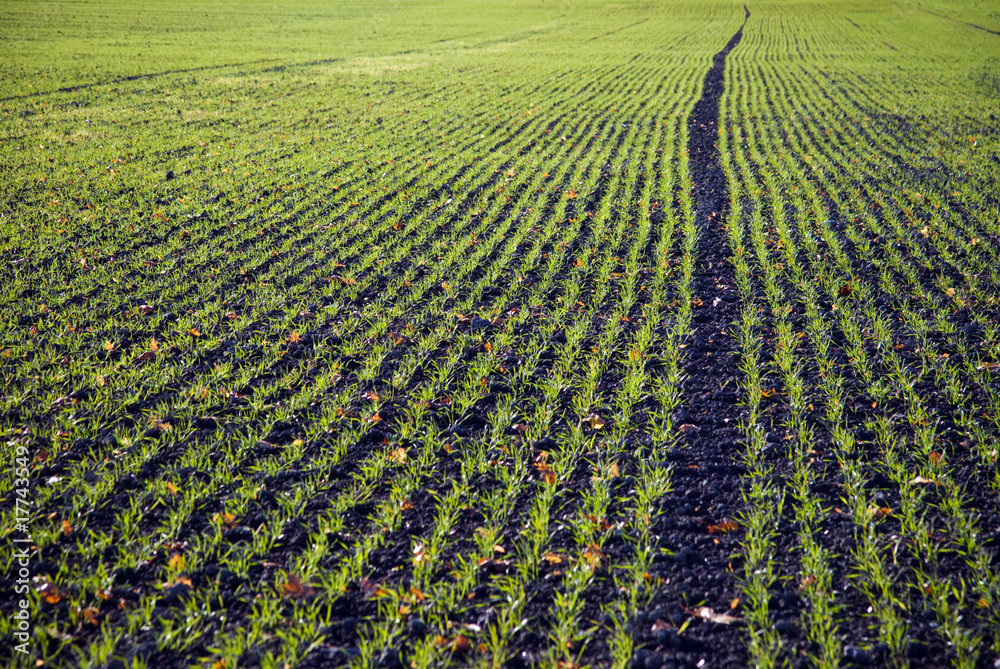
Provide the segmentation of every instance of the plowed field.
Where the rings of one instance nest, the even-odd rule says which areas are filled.
[[[99,0],[91,3],[9,2],[0,6],[0,427],[6,466],[1,486],[0,658],[14,666],[101,667],[637,667],[996,667],[1000,654],[1000,11],[976,0],[761,2],[436,1],[143,4]]]

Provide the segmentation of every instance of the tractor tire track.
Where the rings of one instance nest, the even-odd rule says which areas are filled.
[[[663,621],[677,624],[700,603],[722,612],[739,593],[739,586],[728,564],[737,548],[737,531],[713,537],[707,528],[733,518],[743,505],[740,493],[741,466],[733,464],[740,454],[737,399],[737,339],[727,331],[738,316],[736,283],[723,225],[727,188],[717,145],[720,100],[725,86],[725,63],[728,53],[739,44],[750,12],[745,6],[744,22],[721,51],[716,54],[704,81],[702,96],[694,106],[687,125],[688,166],[692,177],[691,194],[698,237],[694,270],[691,277],[692,333],[686,344],[686,373],[681,404],[672,416],[673,428],[681,437],[668,456],[674,477],[674,490],[661,500],[661,514],[653,531],[662,537],[660,546],[674,555],[656,565],[656,575],[664,580],[663,588],[633,627],[637,649],[632,661],[641,666],[654,666],[656,660],[694,666],[697,659],[709,651],[718,667],[741,667],[747,664],[745,639],[731,627],[703,622],[693,625],[685,635],[662,633]]]

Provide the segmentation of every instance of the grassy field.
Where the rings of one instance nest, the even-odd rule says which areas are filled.
[[[985,0],[593,1],[587,0],[136,3],[90,1],[0,3],[0,430],[7,467],[0,481],[0,662],[25,667],[604,667],[995,667],[1000,647],[1000,9]]]

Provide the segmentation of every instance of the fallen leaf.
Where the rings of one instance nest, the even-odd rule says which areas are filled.
[[[839,288],[838,295],[841,297],[845,297],[851,295],[852,291],[852,287],[851,284],[844,284]]]
[[[303,584],[301,580],[297,575],[285,573],[286,580],[282,585],[281,589],[283,596],[298,598],[304,597],[312,593],[312,588]]]
[[[550,485],[554,485],[556,482],[556,475],[550,471],[545,473],[544,478],[545,482]]]
[[[189,333],[194,337],[198,337],[202,336],[202,335],[201,331],[200,331],[195,328],[191,328],[190,330],[189,328]]]
[[[738,525],[734,522],[730,520],[727,520],[723,522],[715,525],[709,525],[708,530],[709,534],[713,534],[726,533],[737,529]]]
[[[658,618],[651,626],[651,631],[656,632],[663,630],[668,630],[673,628],[673,625],[670,623]]]
[[[92,607],[88,607],[83,609],[82,613],[85,619],[90,623],[94,625],[99,625],[97,618],[98,609]]]
[[[678,431],[684,432],[688,432],[697,431],[700,429],[696,425],[690,424],[683,424],[678,427]]]
[[[937,452],[933,452],[929,454],[929,458],[932,463],[936,465],[940,463],[942,457],[941,453]]]
[[[155,360],[157,354],[156,351],[150,350],[139,355],[136,359],[137,363],[147,362]]]
[[[932,484],[936,482],[932,480],[919,475],[915,477],[909,482],[912,484]]]
[[[730,603],[730,610],[734,610],[738,608],[740,604],[740,598],[736,597],[738,598],[733,598]]]
[[[236,516],[233,514],[224,512],[214,514],[212,518],[212,523],[219,523],[228,528],[232,528],[236,522]]]
[[[605,426],[605,421],[601,417],[596,414],[591,413],[585,420],[589,425],[592,429],[599,430]]]
[[[590,544],[584,550],[582,554],[582,558],[590,569],[595,570],[600,568],[601,562],[605,557],[604,553],[601,550],[596,544]]]
[[[398,447],[388,452],[388,458],[393,462],[398,463],[402,463],[406,462],[407,458],[407,454],[405,449],[401,447]]]
[[[873,521],[879,521],[891,515],[893,511],[888,507],[878,507],[873,510]]]
[[[611,479],[615,478],[619,476],[619,468],[617,463],[612,463],[608,469],[608,478]]]
[[[560,564],[564,561],[564,557],[556,553],[548,552],[541,557],[550,564],[555,565]]]
[[[66,520],[62,520],[61,525],[61,531],[63,535],[70,535],[73,531],[73,527],[71,523]]]
[[[179,553],[174,553],[168,561],[168,567],[174,570],[178,571],[183,570],[186,564],[185,558]]]
[[[743,622],[740,618],[734,617],[724,613],[716,613],[711,607],[704,606],[696,608],[693,612],[693,616],[711,622],[728,625]]]
[[[173,483],[168,481],[165,484],[166,489],[172,494],[176,494],[178,493],[178,489]]]
[[[62,598],[61,594],[56,586],[50,582],[45,582],[38,587],[37,591],[42,598],[49,604],[57,604]]]

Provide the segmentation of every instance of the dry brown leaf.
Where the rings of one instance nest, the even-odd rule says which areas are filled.
[[[390,461],[397,463],[402,463],[406,462],[407,458],[407,454],[405,449],[401,447],[398,447],[388,452],[388,457]]]
[[[560,564],[564,561],[564,557],[556,553],[548,552],[541,557],[550,564],[555,565]]]
[[[878,507],[873,510],[873,521],[879,521],[891,515],[893,511],[888,507]]]
[[[683,424],[678,427],[678,431],[685,432],[690,432],[699,430],[698,426],[691,424]]]
[[[919,475],[915,477],[909,482],[912,484],[933,484],[937,482]]]
[[[736,529],[739,526],[734,522],[730,520],[727,520],[715,525],[709,525],[708,530],[709,534],[714,534],[727,533]]]
[[[606,557],[597,544],[590,544],[583,550],[582,557],[588,567],[594,570],[599,569],[601,565],[601,561]]]
[[[661,630],[665,630],[672,629],[673,625],[670,623],[658,618],[651,626],[651,630],[655,633]]]
[[[190,330],[189,328],[189,333],[194,337],[198,337],[202,336],[202,332],[195,328],[191,328]]]
[[[224,512],[214,514],[212,518],[212,522],[217,522],[228,528],[232,528],[236,522],[236,516],[233,514]]]
[[[71,523],[66,520],[62,520],[61,525],[61,531],[63,535],[70,535],[73,531],[73,527]]]
[[[596,414],[591,413],[585,420],[589,425],[592,429],[599,430],[605,426],[605,421],[601,417]]]
[[[711,607],[704,606],[696,608],[693,612],[694,616],[703,620],[720,624],[729,625],[742,622],[742,619],[730,615],[725,613],[716,613]]]
[[[308,595],[312,592],[312,588],[303,584],[301,580],[297,575],[285,573],[286,579],[281,588],[283,596],[298,598],[304,597]]]
[[[50,604],[57,604],[61,600],[62,596],[57,587],[50,582],[45,582],[38,587],[37,591],[44,601]]]

